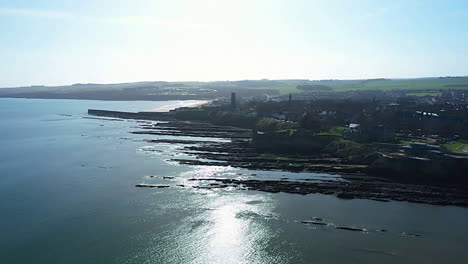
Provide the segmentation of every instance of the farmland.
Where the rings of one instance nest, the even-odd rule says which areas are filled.
[[[266,95],[275,97],[292,93],[332,91],[339,92],[366,90],[394,91],[399,90],[406,91],[407,95],[418,96],[439,96],[441,91],[449,89],[462,90],[468,89],[468,77],[435,77],[433,78],[403,79],[376,79],[354,80],[309,80],[303,79],[281,80],[252,80],[230,81],[196,82],[171,82],[157,81],[111,84],[76,84],[65,86],[32,86],[0,89],[0,97],[39,98],[82,99],[117,100],[168,100],[201,99],[210,99],[228,96],[231,92],[235,92],[242,96],[248,97]]]

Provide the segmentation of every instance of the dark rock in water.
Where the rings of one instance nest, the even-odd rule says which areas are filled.
[[[149,177],[153,178],[154,176],[155,175],[150,175]]]
[[[152,188],[156,187],[156,185],[144,184],[136,184],[135,187],[143,187]]]
[[[288,180],[290,178],[282,177],[284,178],[280,178],[280,180]]]
[[[318,217],[313,217],[311,218],[317,221],[323,221],[323,219]]]
[[[399,256],[396,253],[392,252],[390,252],[378,250],[366,248],[356,248],[351,250],[361,252],[368,253],[377,254],[389,256]]]
[[[321,222],[312,221],[308,220],[304,220],[303,222],[302,220],[302,223],[307,224],[322,225],[327,225],[327,223]]]
[[[184,187],[186,186],[182,184],[180,184],[176,186],[180,187]]]
[[[347,182],[337,181],[297,182],[293,181],[242,179],[212,178],[192,178],[188,181],[208,181],[220,183],[242,190],[253,190],[274,193],[281,192],[299,194],[303,195],[308,194],[334,194],[340,198],[345,199],[370,199],[389,200],[417,202],[441,205],[455,205],[468,207],[468,195],[462,190],[444,187],[412,185],[388,182],[364,181]]]
[[[383,229],[379,229],[381,230],[376,230],[382,232],[387,232],[389,230]]]
[[[359,228],[347,227],[339,226],[335,228],[338,229],[345,230],[354,231],[366,231],[365,229]]]
[[[166,185],[162,185],[146,184],[136,184],[135,187],[148,188],[167,188],[170,186]]]
[[[408,233],[403,232],[402,235],[409,236],[417,237],[422,236],[420,234]]]
[[[192,186],[192,188],[201,189],[205,189],[209,190],[213,189],[213,187],[207,186]]]
[[[338,198],[343,199],[353,199],[355,198],[354,194],[350,193],[342,192],[340,193],[338,193],[337,196]]]
[[[370,198],[370,200],[378,201],[383,202],[388,202],[391,201],[387,199],[375,198]]]
[[[175,177],[169,176],[163,176],[163,179],[172,179]]]

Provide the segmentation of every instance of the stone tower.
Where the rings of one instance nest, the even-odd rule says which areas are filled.
[[[236,93],[232,92],[234,93],[231,93],[231,105],[232,109],[235,109],[236,107]]]

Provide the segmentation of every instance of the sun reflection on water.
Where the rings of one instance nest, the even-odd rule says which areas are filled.
[[[163,197],[170,200],[171,206],[164,206],[164,202],[160,200],[155,204],[158,209],[154,212],[164,217],[166,212],[181,210],[180,218],[171,219],[171,231],[163,234],[159,233],[153,233],[153,244],[143,255],[149,256],[149,263],[190,263],[194,264],[225,263],[283,263],[286,256],[275,250],[271,250],[271,245],[275,243],[279,231],[274,227],[277,223],[279,218],[274,211],[275,204],[270,194],[241,191],[229,188],[207,189],[192,188],[206,183],[188,180],[195,178],[236,178],[253,177],[235,168],[220,166],[197,166],[192,170],[181,174],[173,179],[184,188],[178,190],[178,195],[171,197]]]
[[[194,178],[205,178],[217,176],[222,176],[224,177],[229,175],[233,173],[231,171],[239,170],[228,166],[197,166],[194,170],[182,175],[182,177],[186,176]]]
[[[192,263],[265,263],[271,255],[264,252],[263,246],[267,240],[274,239],[276,233],[269,228],[263,221],[270,218],[272,209],[267,196],[261,195],[243,195],[238,193],[233,195],[219,196],[206,205],[212,210],[207,210],[204,216],[207,221],[205,227],[192,234],[196,241],[202,241],[201,246]]]
[[[214,211],[212,216],[214,221],[214,225],[208,235],[209,239],[210,255],[210,262],[217,262],[218,260],[222,260],[237,263],[242,263],[244,256],[243,252],[247,243],[245,235],[246,223],[235,217],[239,207],[234,204],[229,204],[221,207]]]

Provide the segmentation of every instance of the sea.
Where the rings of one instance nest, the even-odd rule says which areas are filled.
[[[166,108],[179,102],[56,100],[30,99],[0,99],[0,263],[48,263],[201,263],[326,263],[468,263],[468,208],[391,201],[385,202],[358,199],[343,200],[330,195],[271,193],[231,188],[217,189],[192,188],[188,179],[196,177],[240,177],[248,179],[286,177],[291,179],[325,177],[342,181],[341,176],[309,173],[291,173],[276,171],[256,171],[220,166],[193,166],[177,164],[170,159],[189,155],[180,151],[182,145],[148,143],[147,139],[172,138],[168,136],[130,134],[138,129],[141,121],[89,117],[86,112],[88,108],[124,111],[138,111]],[[166,184],[169,188],[135,188],[136,184]],[[305,224],[301,222],[315,218],[327,225]],[[339,230],[336,226],[363,228],[364,231]],[[196,140],[223,140],[202,138],[186,138]]]

